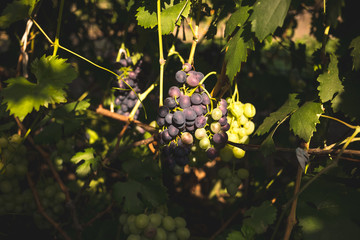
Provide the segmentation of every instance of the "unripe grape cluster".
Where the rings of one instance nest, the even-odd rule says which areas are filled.
[[[56,150],[52,152],[51,156],[50,157],[56,169],[60,171],[61,170],[63,169],[63,165],[68,162],[70,161],[71,157],[75,154],[74,147],[74,139],[70,138],[68,138],[64,140],[63,139],[59,140],[57,144],[56,145]]]
[[[239,187],[242,182],[242,180],[248,178],[249,174],[250,173],[246,170],[248,169],[241,168],[234,172],[232,171],[227,167],[223,167],[218,170],[218,176],[221,180],[229,195],[233,197],[236,195],[239,190]]]
[[[239,101],[232,101],[229,97],[228,102],[228,110],[229,110],[227,118],[229,126],[229,129],[227,130],[228,140],[230,142],[242,144],[247,144],[249,141],[249,136],[253,133],[255,129],[255,125],[252,119],[255,115],[256,111],[255,107],[250,103],[243,103]],[[221,159],[227,162],[234,158],[240,159],[245,156],[245,152],[243,149],[227,144],[220,152]]]
[[[21,143],[22,139],[19,135],[15,134],[8,138],[4,137],[0,137],[0,214],[7,213],[20,213],[26,211],[26,200],[32,197],[31,192],[24,192],[21,188],[20,182],[24,180],[26,175],[28,166],[26,159],[26,147]]]
[[[180,217],[176,217],[174,218],[168,215],[157,213],[146,214],[142,213],[137,215],[131,214],[120,214],[119,221],[122,226],[123,233],[127,236],[127,240],[141,240],[145,239],[158,240],[186,240],[190,238],[190,232],[186,226],[186,222],[184,218]]]
[[[116,84],[115,82],[115,87],[119,88],[124,90],[117,90],[115,94],[117,94],[115,98],[114,103],[118,108],[117,113],[122,115],[129,116],[138,99],[137,94],[141,92],[141,89],[139,85],[139,75],[141,72],[141,65],[142,61],[141,60],[135,65],[134,65],[131,57],[127,57],[126,59],[120,59],[117,63],[121,66],[116,72],[120,75],[120,79],[117,79]],[[137,118],[140,112],[140,107],[135,114],[134,119],[138,119]]]
[[[162,154],[166,164],[176,173],[180,173],[183,168],[189,161],[189,155],[191,147],[194,146],[206,152],[208,159],[213,160],[218,156],[218,150],[225,146],[228,138],[226,132],[230,126],[227,121],[227,102],[223,98],[218,102],[214,99],[212,99],[202,83],[204,76],[201,72],[191,71],[191,64],[184,64],[183,69],[178,71],[175,75],[175,79],[180,86],[173,86],[169,88],[168,96],[164,101],[164,105],[159,108],[158,112],[157,123],[161,130],[159,134],[159,144],[164,146]]]

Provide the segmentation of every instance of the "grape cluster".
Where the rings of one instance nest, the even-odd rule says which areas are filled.
[[[134,65],[131,57],[127,57],[126,59],[121,59],[117,62],[120,67],[116,72],[120,75],[120,79],[116,80],[115,87],[123,89],[116,92],[114,103],[118,108],[117,113],[123,115],[128,116],[135,105],[138,99],[136,93],[140,93],[141,89],[139,85],[139,75],[141,72],[141,65],[142,61],[141,60],[135,65]],[[137,118],[140,112],[140,107],[135,114],[134,119],[138,119]]]
[[[0,138],[0,156],[1,154],[0,163],[0,214],[9,213],[19,213],[23,212],[27,209],[25,205],[27,200],[32,198],[32,195],[30,191],[24,192],[21,187],[21,181],[23,181],[27,172],[26,149],[25,145],[21,145],[22,139],[19,135],[15,134],[9,138],[3,137]]]
[[[176,86],[169,87],[168,96],[164,101],[164,105],[158,109],[157,125],[161,128],[159,135],[159,143],[164,146],[162,154],[167,164],[174,172],[178,173],[189,161],[189,154],[193,147],[206,151],[208,159],[214,160],[218,155],[218,150],[225,146],[228,138],[226,132],[230,126],[227,121],[227,102],[222,98],[218,103],[211,98],[201,81],[205,76],[200,72],[192,71],[190,64],[185,64],[182,70],[178,71],[175,76],[176,81],[183,86],[180,87]]]
[[[51,178],[45,178],[44,180],[37,182],[36,187],[37,191],[40,202],[44,209],[44,210],[52,219],[57,220],[62,215],[64,211],[65,201],[65,195],[62,191],[59,185]],[[49,222],[39,213],[36,211],[33,212],[33,217],[36,224],[39,228],[50,228],[51,226]],[[33,205],[33,210],[35,210],[37,206]]]
[[[242,180],[248,178],[249,174],[250,173],[246,170],[248,169],[241,168],[236,171],[237,172],[233,172],[227,167],[223,167],[218,170],[218,176],[222,181],[229,195],[233,197],[238,193],[239,187],[242,182]]]
[[[74,147],[74,139],[70,138],[68,138],[64,140],[63,139],[59,140],[57,144],[56,145],[56,150],[52,152],[51,156],[50,157],[53,162],[56,169],[60,171],[61,169],[62,171],[64,163],[66,163],[70,161],[71,157],[75,154]]]
[[[174,218],[168,215],[158,213],[146,214],[142,214],[136,215],[120,214],[119,221],[123,228],[123,232],[128,236],[126,240],[154,239],[152,240],[166,240],[170,239],[177,240],[186,240],[190,238],[190,232],[186,226],[186,222],[184,218],[180,217],[176,217]]]
[[[249,142],[249,135],[251,135],[255,129],[255,124],[251,119],[255,116],[256,110],[254,106],[250,103],[243,103],[239,101],[232,101],[229,97],[228,102],[229,106],[228,107],[229,112],[227,118],[229,129],[227,130],[228,140],[234,143],[245,144]],[[245,156],[245,152],[243,149],[227,144],[220,152],[221,159],[227,162],[234,158],[240,159]]]

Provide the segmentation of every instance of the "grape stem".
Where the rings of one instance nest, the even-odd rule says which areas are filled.
[[[197,14],[196,15],[195,30],[193,30],[191,21],[189,25],[192,31],[193,35],[193,40],[192,45],[189,56],[188,63],[191,65],[193,65],[195,52],[196,46],[198,42],[199,28],[200,17],[202,1],[203,0],[199,0],[197,4],[198,4]]]
[[[150,93],[157,85],[157,83],[153,83],[146,91],[141,94],[140,93],[139,99],[136,103],[129,116],[129,120],[132,121],[135,115],[135,114],[139,107],[141,103]],[[145,113],[145,118],[147,118],[146,111]]]
[[[55,39],[54,43],[53,56],[56,56],[59,44],[59,40],[61,24],[63,12],[64,4],[64,0],[61,0],[59,9],[59,13],[57,21],[57,27]]]
[[[160,72],[160,80],[159,107],[163,105],[163,90],[164,72],[165,58],[164,60],[163,49],[162,36],[161,17],[161,1],[159,0],[157,2],[157,19],[158,29],[159,47],[159,54]]]
[[[197,88],[201,86],[204,82],[210,75],[215,74],[216,76],[216,72],[214,71],[209,73],[199,82],[199,84],[193,89],[192,89],[189,95],[190,96],[195,92]],[[210,96],[208,97],[212,97],[208,94],[210,93],[206,93]]]

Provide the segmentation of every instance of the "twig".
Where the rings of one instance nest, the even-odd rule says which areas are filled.
[[[29,186],[33,194],[38,210],[41,215],[52,225],[53,225],[56,230],[67,240],[72,240],[60,226],[60,224],[54,221],[45,211],[39,199],[39,197],[33,182],[28,172],[26,175]]]

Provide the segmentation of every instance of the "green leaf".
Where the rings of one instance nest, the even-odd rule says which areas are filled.
[[[289,98],[288,99],[277,111],[270,114],[263,122],[258,128],[255,133],[257,135],[262,135],[268,132],[273,126],[273,125],[287,117],[288,114],[290,114],[298,109],[299,99],[296,99],[297,95],[298,94],[289,94]]]
[[[174,29],[176,24],[176,20],[180,19],[180,15],[181,16],[186,18],[190,11],[190,1],[184,0],[174,5],[170,4],[161,10],[161,20],[162,34],[170,34]],[[136,19],[139,25],[145,28],[154,28],[157,24],[157,16],[156,9],[150,10],[143,6],[137,9]]]
[[[114,198],[119,204],[123,203],[124,210],[129,213],[137,214],[143,212],[145,206],[152,207],[156,207],[166,202],[167,199],[166,190],[159,182],[151,181],[138,181],[130,179],[129,181],[125,182],[118,182],[114,184],[113,189],[113,194]]]
[[[227,240],[248,240],[244,238],[243,234],[239,231],[231,231],[233,232],[229,233],[226,239]]]
[[[37,59],[32,63],[31,68],[37,80],[36,84],[31,82],[23,77],[11,78],[6,81],[7,87],[2,90],[1,94],[4,98],[3,102],[7,104],[7,110],[10,110],[10,114],[13,114],[22,121],[34,108],[37,112],[42,105],[46,107],[51,104],[66,102],[66,93],[63,89],[67,88],[67,84],[69,83],[77,77],[76,71],[67,63],[65,59],[59,59],[56,57],[50,56],[46,57],[45,54],[41,59]]]
[[[290,128],[294,133],[294,134],[298,136],[307,142],[309,141],[313,134],[316,130],[316,124],[320,122],[319,119],[320,115],[323,113],[322,104],[320,103],[310,102],[306,102],[305,104],[300,107],[297,111],[293,113],[290,119]]]
[[[88,175],[91,171],[95,171],[98,167],[100,164],[100,158],[94,156],[95,150],[92,148],[88,148],[83,151],[85,152],[79,152],[74,155],[71,159],[71,162],[78,164],[76,171],[76,174],[81,177]]]
[[[349,49],[353,48],[351,52],[351,56],[353,57],[353,69],[358,70],[360,69],[360,35],[352,40],[350,44]]]
[[[143,179],[148,177],[157,178],[155,177],[160,177],[161,171],[159,167],[156,163],[156,162],[151,159],[153,158],[147,158],[143,160],[138,159],[134,158],[130,158],[132,159],[125,161],[122,165],[123,170],[127,172],[129,176],[130,177],[134,179]]]
[[[240,6],[230,17],[226,24],[226,26],[224,34],[225,38],[231,35],[237,27],[241,27],[249,17],[249,13],[247,12],[252,8],[249,6]]]
[[[252,207],[248,210],[245,212],[244,216],[248,216],[251,218],[248,218],[244,219],[243,224],[244,226],[248,226],[254,229],[257,234],[259,234],[263,233],[267,230],[268,226],[274,222],[276,218],[277,210],[270,202],[271,201],[264,201],[260,206],[256,207]]]
[[[254,6],[254,10],[250,18],[252,22],[252,31],[255,32],[256,37],[261,41],[265,39],[268,35],[273,33],[277,27],[281,27],[287,14],[290,4],[291,0],[271,0],[273,1],[265,0],[257,0]]]
[[[16,0],[11,3],[8,4],[1,14],[0,19],[0,28],[6,28],[10,26],[13,23],[20,20],[27,18],[31,13],[38,0]]]
[[[275,130],[274,128],[273,132],[268,135],[265,140],[261,143],[260,148],[260,149],[264,156],[268,156],[274,152],[275,152],[275,144],[272,137]]]
[[[63,130],[61,124],[60,124],[56,122],[53,122],[48,125],[43,127],[42,127],[41,131],[36,135],[35,135],[34,139],[35,143],[40,144],[45,144],[54,143],[58,142],[61,138]]]
[[[320,74],[317,80],[320,84],[317,89],[319,90],[319,96],[321,100],[323,103],[333,99],[333,98],[335,94],[343,91],[343,86],[339,78],[339,74],[337,65],[338,61],[335,55],[330,55],[330,61],[327,72]]]
[[[231,83],[238,72],[240,71],[242,62],[246,62],[248,49],[252,49],[252,51],[254,47],[253,42],[250,38],[247,40],[244,39],[243,34],[242,35],[244,29],[242,27],[230,40],[228,44],[228,48],[225,55],[226,67],[226,75],[228,76]]]

